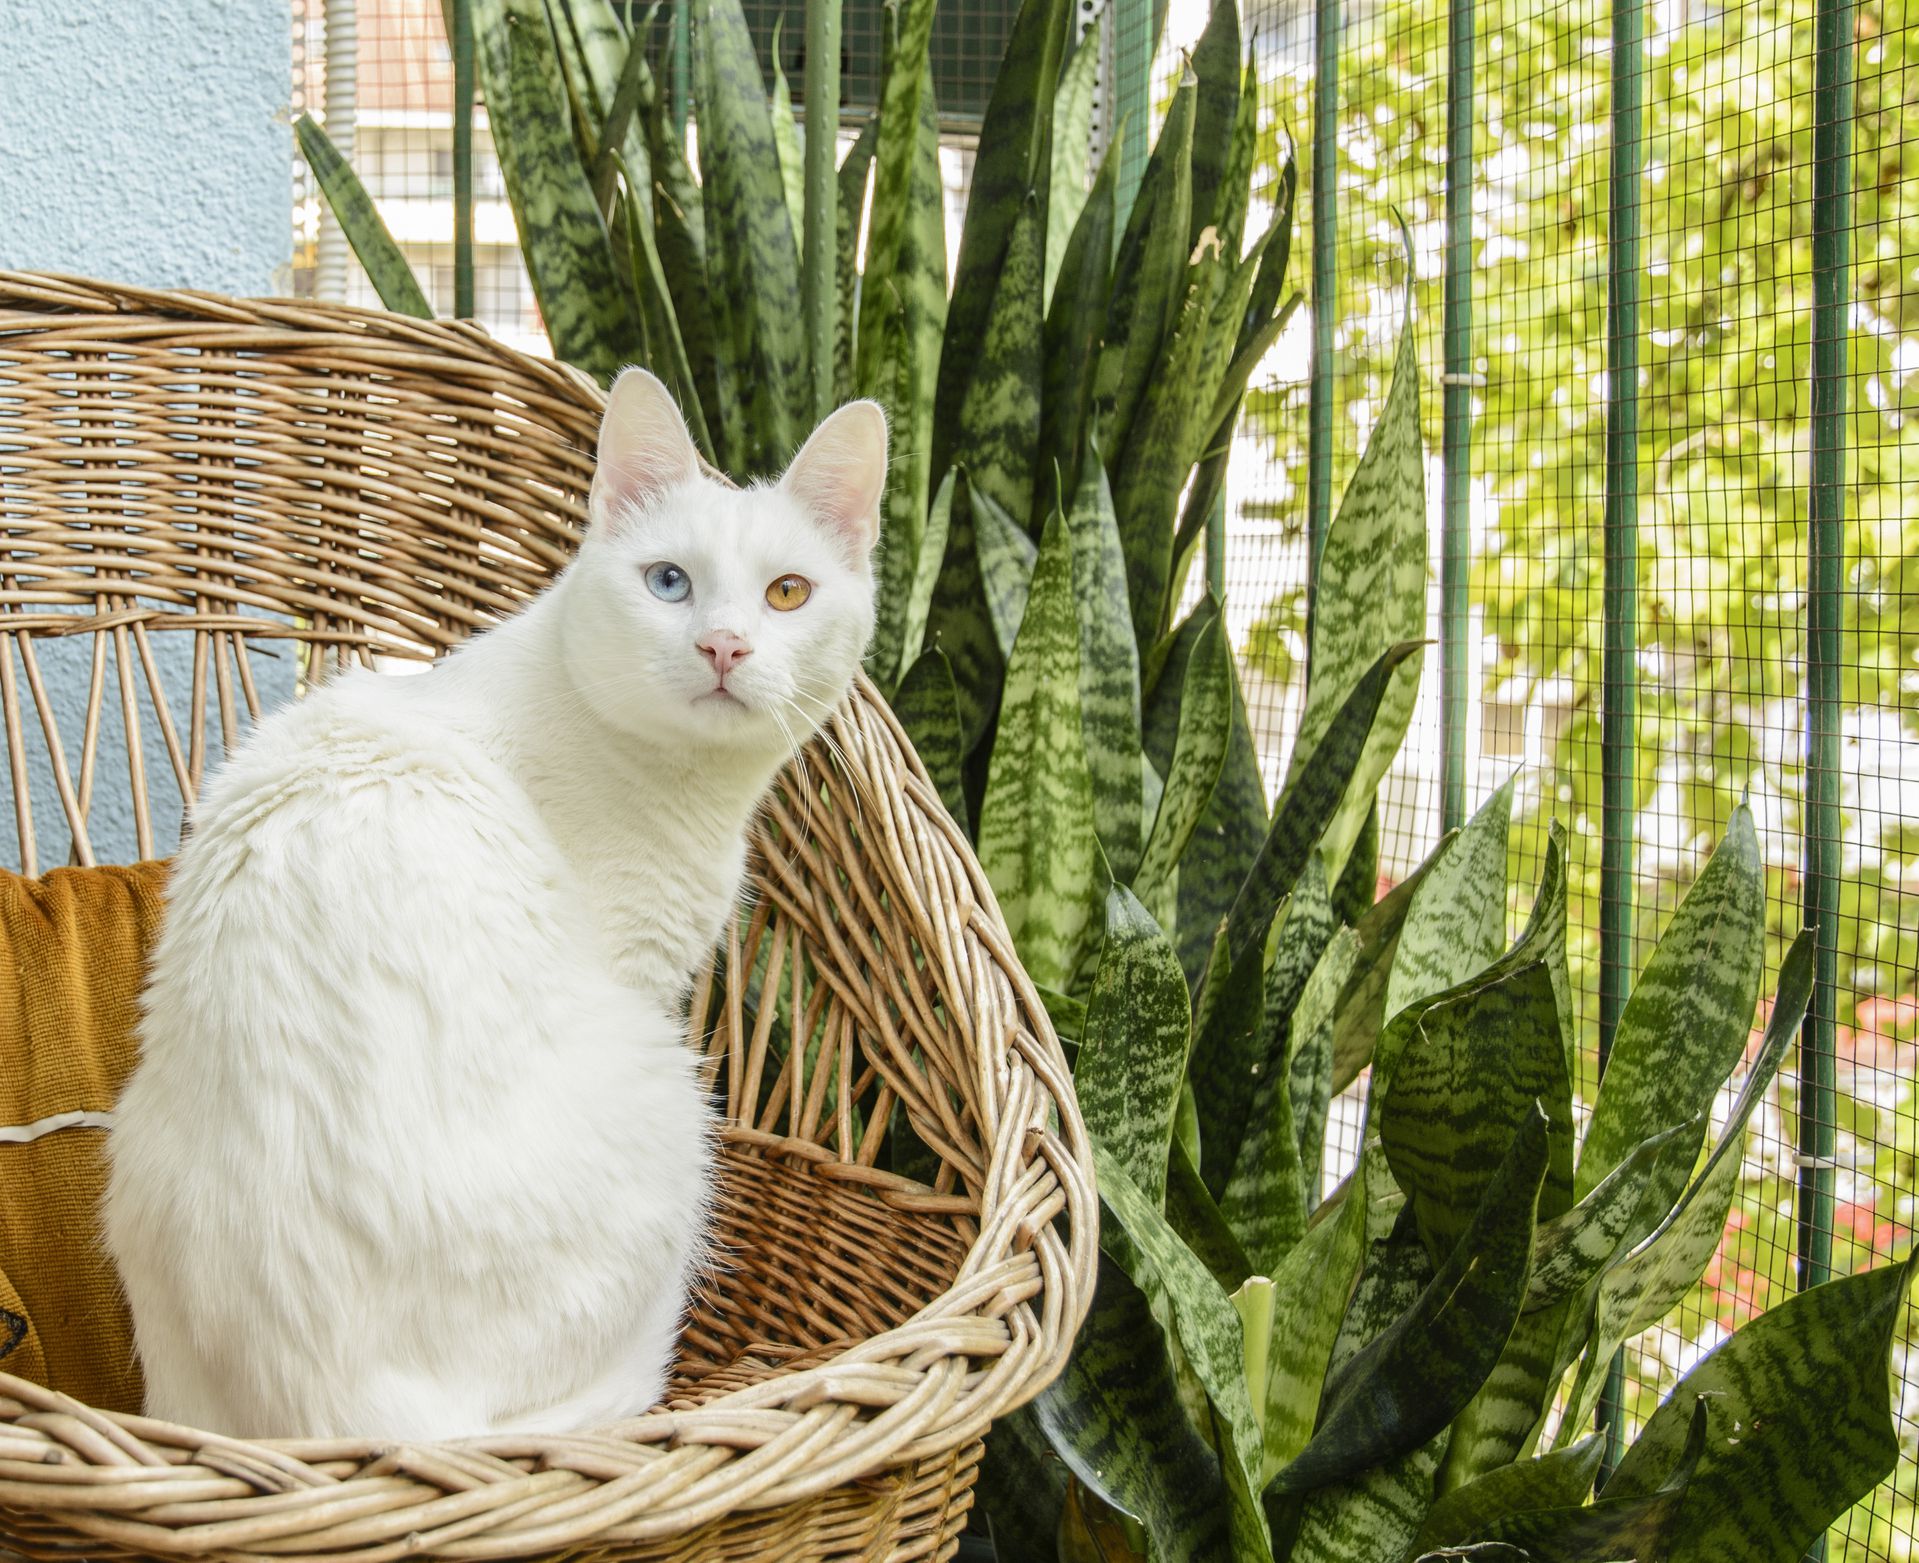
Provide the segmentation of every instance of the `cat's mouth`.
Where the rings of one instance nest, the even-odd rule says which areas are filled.
[[[696,698],[694,703],[716,703],[737,706],[743,706],[736,692],[723,685],[718,685]]]

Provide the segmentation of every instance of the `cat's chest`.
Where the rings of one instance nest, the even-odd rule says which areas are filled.
[[[698,852],[651,831],[603,834],[590,846],[569,854],[614,977],[624,984],[650,993],[666,1002],[676,1001],[717,940],[738,894],[745,862],[742,841],[703,842]]]

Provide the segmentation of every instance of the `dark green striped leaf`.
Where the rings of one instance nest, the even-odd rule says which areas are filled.
[[[1648,1212],[1647,1188],[1652,1170],[1663,1153],[1693,1126],[1689,1124],[1672,1127],[1644,1141],[1579,1203],[1553,1219],[1541,1221],[1535,1244],[1534,1261],[1527,1302],[1528,1310],[1542,1308],[1569,1296],[1585,1285],[1625,1248],[1650,1232],[1666,1212]]]
[[[937,647],[921,653],[908,670],[892,699],[893,707],[948,809],[963,832],[969,828],[962,781],[962,742],[957,697],[949,664]]]
[[[1092,788],[1082,736],[1078,681],[1078,631],[1069,540],[1056,516],[1042,541],[1026,610],[1010,659],[980,821],[979,854],[1025,966],[1034,980],[1067,991],[1089,942],[1095,915],[1099,851],[1093,820]]]
[[[1182,1410],[1167,1347],[1144,1294],[1113,1261],[1102,1254],[1095,1297],[1061,1376],[1032,1403],[1033,1421],[1074,1475],[1109,1505],[1137,1519],[1149,1533],[1158,1558],[1215,1558],[1227,1556],[1227,1495],[1220,1461],[1190,1424]]]
[[[1134,883],[1144,903],[1166,924],[1174,924],[1178,914],[1173,876],[1218,781],[1226,756],[1232,721],[1232,675],[1223,622],[1216,612],[1204,627],[1186,665],[1176,741],[1156,814]]]
[[[802,231],[804,219],[805,185],[801,138],[793,108],[790,87],[779,59],[783,17],[776,19],[772,43],[772,58],[774,85],[771,101],[771,115],[780,175],[792,231],[797,235]]]
[[[1336,917],[1343,926],[1356,927],[1375,904],[1379,877],[1379,812],[1376,804],[1368,815],[1346,864],[1332,892],[1332,903]]]
[[[858,384],[869,391],[888,379],[878,326],[890,303],[891,279],[921,203],[917,165],[921,157],[922,98],[930,86],[928,49],[935,7],[934,0],[910,0],[887,13],[891,29],[886,75],[873,147],[873,189],[861,298]]]
[[[1237,1289],[1254,1276],[1256,1268],[1201,1179],[1187,1145],[1175,1135],[1169,1160],[1166,1194],[1166,1213],[1169,1224],[1224,1288]],[[1264,1385],[1263,1358],[1261,1372],[1247,1376],[1249,1385]],[[1190,1094],[1182,1094],[1182,1102],[1191,1102]]]
[[[1102,331],[1105,327],[1112,273],[1112,252],[1121,137],[1117,134],[1106,148],[1093,188],[1081,209],[1060,262],[1059,276],[1065,280],[1052,291],[1045,323],[1041,444],[1041,467],[1051,462],[1070,489],[1084,482],[1082,462],[1088,457],[1088,419]]]
[[[1415,1449],[1442,1430],[1469,1400],[1497,1360],[1525,1295],[1536,1204],[1549,1161],[1548,1122],[1536,1112],[1520,1128],[1461,1241],[1415,1302],[1329,1378],[1320,1425],[1303,1452],[1275,1478],[1268,1491],[1281,1495],[1322,1487]]]
[[[1765,891],[1757,838],[1750,811],[1742,804],[1734,811],[1725,838],[1688,893],[1646,965],[1621,1016],[1580,1161],[1577,1190],[1583,1197],[1646,1137],[1702,1115],[1743,1052],[1757,1001],[1763,960]],[[1655,1175],[1655,1186],[1666,1188],[1668,1205],[1683,1186],[1700,1142],[1678,1147]]]
[[[1597,1400],[1612,1353],[1633,1334],[1660,1321],[1694,1285],[1719,1244],[1737,1188],[1747,1125],[1797,1033],[1812,991],[1814,935],[1802,930],[1782,963],[1777,994],[1762,1042],[1705,1167],[1649,1238],[1631,1253],[1617,1259],[1601,1274],[1591,1308],[1590,1338],[1562,1423],[1560,1443],[1566,1442],[1569,1427],[1583,1426]],[[1655,1172],[1645,1197],[1656,1209],[1662,1196]]]
[[[1119,245],[1095,380],[1101,439],[1111,461],[1128,450],[1134,416],[1149,385],[1163,369],[1162,345],[1174,329],[1186,292],[1191,202],[1191,167],[1196,85],[1189,75],[1176,92],[1146,168]],[[1135,601],[1135,621],[1140,623],[1141,605]]]
[[[1791,1298],[1743,1327],[1686,1375],[1645,1427],[1604,1489],[1604,1501],[1630,1501],[1654,1491],[1697,1415],[1705,1414],[1704,1450],[1669,1538],[1674,1563],[1738,1558],[1743,1563],[1796,1563],[1823,1529],[1894,1470],[1900,1452],[1889,1396],[1889,1353],[1913,1274],[1910,1260],[1818,1286]]]
[[[1256,859],[1269,828],[1268,801],[1235,664],[1231,667],[1232,726],[1223,767],[1210,799],[1180,860],[1178,929],[1174,940],[1190,983],[1197,981],[1213,933],[1219,928]]]
[[[1223,183],[1232,160],[1240,111],[1241,69],[1241,36],[1237,0],[1213,0],[1208,21],[1191,55],[1191,67],[1198,81],[1193,138],[1188,249],[1198,242],[1202,230],[1217,223]],[[1227,251],[1229,259],[1237,259],[1237,249]]]
[[[947,473],[928,510],[909,587],[902,610],[899,638],[903,659],[916,659],[925,640],[936,587],[946,555],[957,472]],[[878,662],[870,662],[870,669],[883,680],[893,677],[897,669],[888,669]]]
[[[1297,877],[1349,794],[1348,780],[1368,747],[1382,701],[1400,668],[1422,649],[1417,642],[1405,642],[1387,649],[1355,683],[1325,729],[1312,767],[1296,766],[1274,810],[1271,830],[1233,904],[1228,925],[1235,959],[1253,941],[1263,937],[1280,900]]]
[[[973,491],[991,496],[1011,515],[1022,520],[1035,514],[1043,374],[1044,316],[1042,301],[1044,248],[1043,211],[1038,194],[1030,192],[1021,203],[1004,252],[982,338],[953,348],[970,360],[972,367],[953,445],[953,460],[966,468]]]
[[[356,174],[312,117],[303,113],[294,122],[297,142],[323,196],[371,281],[385,309],[422,319],[433,319],[433,310],[403,254]]]
[[[1507,780],[1474,815],[1450,847],[1433,864],[1407,910],[1399,935],[1387,986],[1383,1018],[1389,1020],[1415,1001],[1446,991],[1479,974],[1495,962],[1506,948],[1506,875],[1508,834],[1514,779]]]
[[[1387,647],[1425,633],[1427,524],[1418,371],[1409,289],[1400,343],[1385,403],[1325,539],[1312,627],[1311,678],[1288,780],[1319,769],[1325,738],[1347,698]],[[1376,796],[1377,786],[1407,731],[1419,682],[1420,666],[1409,662],[1400,667],[1378,705],[1378,718],[1357,763],[1339,768],[1352,779],[1325,833],[1329,869],[1336,878]]]
[[[1258,148],[1259,82],[1253,48],[1247,48],[1230,142],[1220,173],[1212,220],[1217,227],[1224,255],[1230,260],[1239,256],[1242,249],[1253,174]],[[1290,220],[1290,209],[1283,206],[1279,209]],[[1196,162],[1196,193],[1199,172]]]
[[[729,436],[729,423],[738,423],[737,407],[721,395],[718,339],[706,274],[705,224],[700,191],[685,157],[684,144],[671,125],[662,93],[658,94],[646,115],[647,145],[654,183],[653,225],[660,258],[674,304],[677,323],[705,413],[705,421],[715,443],[714,460],[725,471],[738,467],[737,441]]]
[[[1376,1151],[1363,1156],[1342,1206],[1308,1229],[1273,1274],[1274,1316],[1269,1346],[1263,1423],[1264,1455],[1261,1479],[1267,1483],[1306,1448],[1316,1424],[1332,1353],[1348,1307],[1365,1244],[1369,1172],[1378,1159]]]
[[[1335,932],[1309,977],[1289,1025],[1289,1092],[1299,1145],[1302,1184],[1309,1211],[1318,1205],[1326,1125],[1332,1094],[1332,1048],[1334,1007],[1356,959],[1358,939],[1354,929],[1342,928]]]
[[[1198,1117],[1202,1179],[1215,1199],[1221,1198],[1237,1160],[1264,1061],[1260,1055],[1264,990],[1261,951],[1256,947],[1232,965],[1222,980],[1209,980],[1188,1072]],[[1243,1243],[1247,1233],[1236,1225]]]
[[[880,122],[878,116],[868,117],[837,172],[836,279],[839,300],[835,344],[835,400],[842,402],[858,396],[856,369],[858,358],[860,281],[858,241]]]
[[[1431,1505],[1437,1468],[1449,1444],[1449,1432],[1444,1430],[1421,1446],[1359,1473],[1355,1477],[1310,1491],[1304,1496],[1300,1524],[1291,1555],[1317,1563],[1399,1563]]]
[[[1023,0],[1013,25],[982,124],[954,278],[938,384],[934,424],[934,473],[942,473],[955,456],[962,425],[961,413],[975,370],[986,368],[985,344],[1017,224],[1023,217],[1032,231],[1032,286],[1036,301],[1043,291],[1044,244],[1042,215],[1048,207],[1052,117],[1070,10],[1069,0]],[[1009,504],[1015,515],[1027,513]]]
[[[646,203],[645,193],[636,186],[621,154],[615,153],[613,160],[626,181],[625,195],[619,203],[619,216],[627,232],[627,256],[631,266],[652,365],[668,385],[698,446],[709,460],[718,460],[675,310],[652,224],[640,215]]]
[[[1074,1071],[1075,1091],[1088,1128],[1156,1205],[1164,1202],[1174,1114],[1186,1065],[1190,1038],[1190,1011],[1186,985],[1169,942],[1143,906],[1123,884],[1113,884],[1105,899],[1105,933]]]
[[[1576,1507],[1591,1493],[1604,1453],[1604,1439],[1594,1435],[1564,1450],[1502,1466],[1440,1496],[1423,1521],[1412,1550],[1419,1554],[1438,1547],[1470,1541],[1489,1525],[1513,1513]]]
[[[985,604],[1001,655],[1009,658],[1026,611],[1038,549],[1026,532],[992,497],[972,484],[969,471],[967,491]]]
[[[474,0],[475,57],[502,170],[541,317],[555,355],[606,382],[641,350],[639,324],[629,310],[629,288],[618,275],[613,250],[589,176],[575,145],[562,69],[544,7],[535,0]]]
[[[598,153],[591,170],[592,185],[603,213],[609,212],[617,174],[623,164],[629,190],[641,193],[635,216],[646,227],[652,226],[652,178],[642,110],[654,95],[655,86],[648,60],[648,35],[659,0],[655,1],[639,34],[627,46],[597,138]]]
[[[1244,1338],[1238,1313],[1227,1294],[1108,1151],[1094,1139],[1096,1172],[1101,1198],[1112,1220],[1102,1226],[1102,1246],[1144,1291],[1156,1321],[1176,1339],[1211,1408],[1229,1496],[1229,1522],[1235,1559],[1271,1556],[1263,1518],[1255,1498],[1262,1457],[1261,1430],[1253,1412],[1244,1369]]]
[[[1049,308],[1069,241],[1087,198],[1089,165],[1092,143],[1092,118],[1104,16],[1096,16],[1080,39],[1060,75],[1053,113],[1044,278],[1044,298]]]
[[[950,491],[946,547],[930,598],[926,633],[949,657],[960,698],[961,715],[969,755],[991,729],[1007,665],[981,566],[981,547],[969,483],[963,470],[953,468],[942,481],[941,494]]]
[[[1403,925],[1413,898],[1428,875],[1458,841],[1456,830],[1444,836],[1413,874],[1382,897],[1355,926],[1359,941],[1354,968],[1339,998],[1334,1025],[1332,1090],[1336,1094],[1352,1082],[1370,1060],[1385,1020],[1386,992]]]
[[[805,343],[797,241],[787,206],[774,127],[761,69],[738,0],[697,0],[694,11],[694,52],[702,115],[698,146],[708,251],[708,274],[729,382],[741,414],[742,448],[731,453],[738,476],[776,471],[799,443],[793,411],[805,403]]]
[[[1548,1220],[1571,1205],[1573,1132],[1570,1088],[1560,1043],[1553,989],[1544,964],[1533,963],[1423,1008],[1415,1037],[1400,1058],[1377,1116],[1383,1147],[1396,1181],[1409,1195],[1423,1240],[1436,1264],[1457,1245],[1502,1167],[1506,1144],[1543,1106],[1550,1122],[1548,1167],[1539,1195],[1540,1216]]]
[[[1065,1464],[1053,1451],[1030,1403],[997,1418],[986,1438],[980,1469],[979,1500],[994,1541],[996,1563],[1060,1563],[1055,1539],[1071,1476]],[[1060,1388],[1063,1397],[1071,1394],[1069,1386]]]
[[[1075,581],[1079,602],[1081,700],[1088,760],[1094,786],[1096,827],[1116,879],[1130,883],[1139,868],[1143,836],[1140,773],[1142,739],[1139,667],[1127,603],[1125,569],[1104,467],[1098,459],[1089,460],[1066,518],[1073,547]]]

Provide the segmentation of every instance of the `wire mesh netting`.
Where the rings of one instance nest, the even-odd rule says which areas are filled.
[[[1801,912],[1805,789],[1815,0],[1658,0],[1645,12],[1638,491],[1637,750],[1630,760],[1605,752],[1601,731],[1612,8],[1608,0],[1477,0],[1474,33],[1470,404],[1463,782],[1469,811],[1518,774],[1510,868],[1515,925],[1529,903],[1551,818],[1566,826],[1582,1102],[1596,1090],[1602,783],[1609,766],[1632,764],[1636,796],[1632,952],[1643,961],[1743,797],[1756,818],[1769,891],[1768,990]],[[1834,1270],[1845,1274],[1906,1252],[1919,1208],[1919,740],[1919,428],[1919,191],[1909,176],[1919,104],[1919,46],[1907,0],[1875,0],[1850,11],[1856,44],[1844,582]],[[1450,16],[1439,0],[1242,0],[1264,101],[1253,234],[1271,211],[1287,149],[1297,140],[1302,174],[1293,286],[1308,287],[1318,10],[1340,16],[1328,381],[1335,499],[1385,398],[1409,280],[1398,218],[1411,232],[1413,312],[1428,456],[1431,637],[1440,639],[1442,312]],[[1229,476],[1225,604],[1265,776],[1277,787],[1300,715],[1305,658],[1311,311],[1300,311],[1255,378]],[[451,71],[437,0],[360,0],[353,157],[438,308],[451,311]],[[1717,1254],[1691,1296],[1626,1350],[1628,1430],[1724,1335],[1794,1290],[1798,1088],[1792,1060],[1755,1120],[1740,1190]],[[1832,1555],[1856,1560],[1912,1557],[1919,1525],[1919,1321],[1910,1310],[1894,1351],[1902,1461],[1893,1479],[1834,1528]],[[1444,738],[1435,665],[1381,799],[1381,882],[1403,879],[1440,838]],[[953,242],[968,169],[965,122],[983,108],[1012,6],[944,4],[935,45]],[[1144,108],[1156,122],[1207,15],[1204,0],[1141,1],[1108,14],[1100,124],[1140,105],[1112,73],[1149,60]],[[477,316],[506,341],[544,341],[481,113],[475,130]],[[295,0],[296,95],[316,111],[327,100],[319,0]],[[781,65],[800,94],[799,4],[760,0],[747,7],[765,54],[781,18]],[[878,66],[861,55],[863,0],[848,0],[843,73],[848,104],[868,102]],[[298,289],[317,286],[320,208],[297,166]],[[1330,1182],[1356,1153],[1356,1095],[1331,1120]],[[347,267],[347,296],[373,304],[365,277]]]

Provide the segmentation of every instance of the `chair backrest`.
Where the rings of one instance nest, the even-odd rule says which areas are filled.
[[[571,555],[581,526],[602,395],[583,375],[499,345],[473,326],[311,304],[136,290],[59,277],[0,272],[0,698],[21,870],[168,852],[205,768],[260,714],[333,664],[428,660],[533,595]]]

